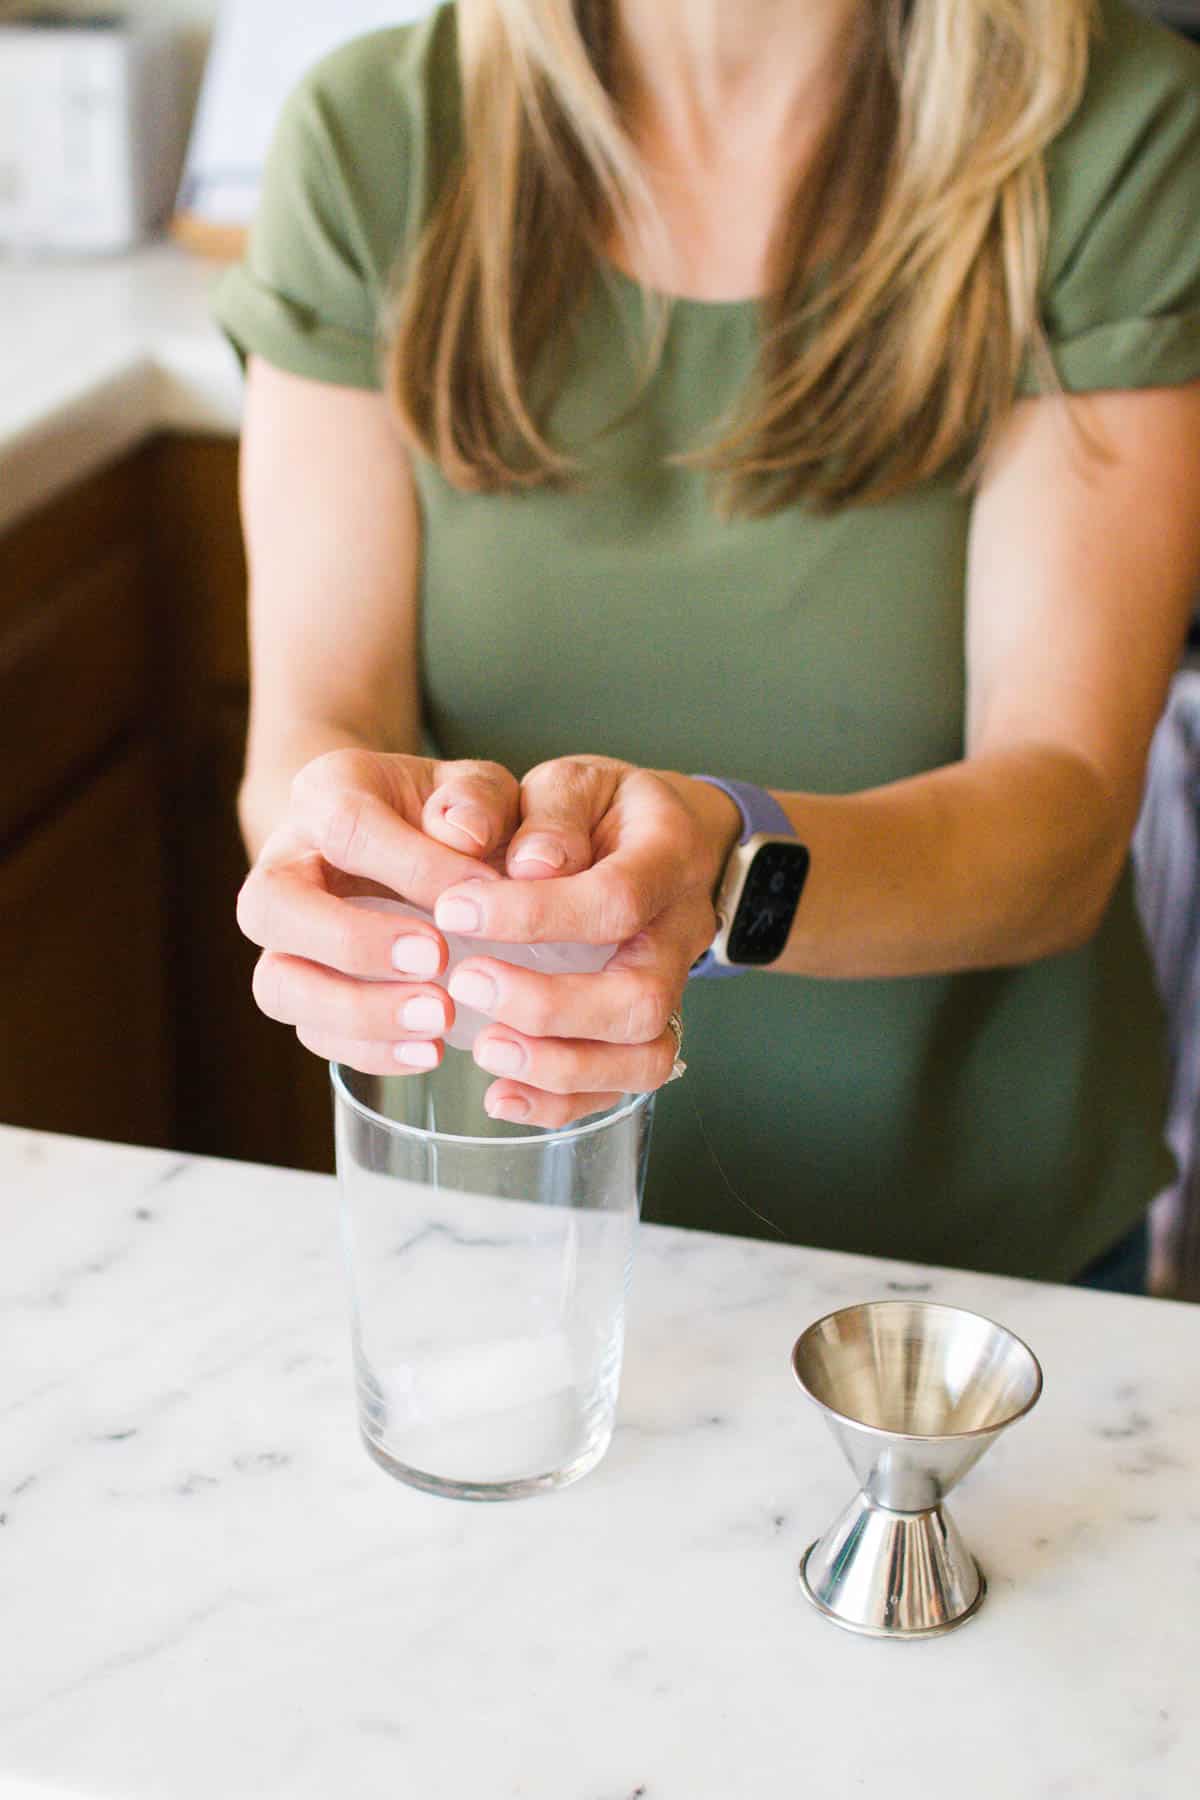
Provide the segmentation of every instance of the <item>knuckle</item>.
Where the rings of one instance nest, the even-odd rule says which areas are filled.
[[[399,755],[384,758],[383,775],[388,803],[405,819],[419,818],[424,801],[425,788],[421,779],[422,759]]]
[[[551,917],[540,883],[532,882],[514,883],[510,895],[510,911],[505,915],[518,941],[534,943],[547,941],[547,932],[551,927]],[[485,936],[489,917],[485,904]]]
[[[336,982],[328,995],[324,1009],[326,1013],[325,1030],[342,1039],[366,1039],[370,1034],[365,1030],[362,1016],[363,998],[353,985]]]
[[[568,1122],[561,1101],[541,1090],[532,1104],[526,1123],[541,1129],[554,1130]]]
[[[321,790],[324,781],[319,766],[324,759],[320,758],[302,766],[292,777],[289,790],[291,801],[297,809],[303,811],[313,796]]]
[[[491,795],[501,795],[516,786],[515,778],[503,765],[489,761],[467,761],[458,765],[464,780],[470,785],[481,788]]]
[[[526,773],[522,785],[533,790],[545,790],[552,787],[568,801],[589,795],[605,771],[596,760],[578,756],[564,756],[542,762]]]
[[[597,772],[594,765],[586,758],[567,755],[548,766],[557,778],[573,786],[581,788],[588,786],[594,781]]]
[[[557,1128],[576,1123],[602,1111],[620,1098],[619,1094],[599,1092],[576,1092],[562,1097],[554,1123]]]
[[[647,1089],[653,1089],[665,1085],[670,1079],[675,1062],[676,1051],[673,1037],[668,1037],[665,1041],[661,1040],[657,1042],[647,1050],[646,1057]]]
[[[330,804],[319,813],[315,823],[317,842],[322,854],[336,866],[344,866],[359,859],[365,847],[368,834],[365,813],[365,802],[362,796],[342,792],[332,798]]]
[[[698,956],[712,941],[717,931],[719,922],[715,905],[711,897],[706,893],[702,896],[695,914],[695,940],[699,947],[696,952]]]
[[[295,1036],[302,1047],[323,1060],[343,1060],[338,1054],[339,1048],[329,1036],[316,1027],[297,1024],[295,1028]]]
[[[621,1103],[625,1096],[622,1091],[610,1091],[608,1092],[594,1093],[581,1097],[580,1102],[575,1109],[573,1117],[576,1121],[599,1114]]]
[[[264,952],[257,961],[252,976],[252,992],[256,1005],[266,1016],[275,1020],[289,1022],[288,981],[286,969],[280,958],[268,952]]]
[[[332,790],[340,790],[352,777],[354,752],[344,749],[334,749],[315,757],[301,767],[293,777],[290,791],[294,800],[303,805],[316,798],[325,796]]]
[[[541,1095],[538,1110],[541,1116],[540,1122],[547,1128],[556,1129],[573,1121],[578,1111],[578,1096],[568,1092],[545,1093]]]
[[[368,837],[371,796],[363,781],[362,752],[348,749],[332,750],[304,765],[293,778],[291,787],[292,801],[312,842],[323,856],[335,866],[362,853]]]
[[[362,976],[369,974],[369,952],[363,942],[364,925],[363,914],[346,906],[332,930],[328,951],[331,967],[346,974]]]
[[[263,889],[264,879],[258,869],[252,869],[239,890],[236,902],[236,920],[240,931],[249,940],[260,945],[264,943],[263,925],[265,912]]]
[[[535,1059],[531,1073],[525,1079],[532,1080],[561,1100],[592,1085],[591,1077],[592,1047],[584,1045],[571,1045],[564,1048],[555,1047],[547,1054]]]
[[[626,1043],[651,1044],[662,1036],[673,1007],[673,998],[665,981],[657,977],[640,977],[630,993],[626,1021]]]
[[[523,786],[537,783],[549,777],[555,777],[576,765],[576,759],[568,757],[546,759],[537,763],[525,772],[522,781]]]
[[[601,923],[606,941],[624,942],[635,934],[643,925],[641,896],[632,878],[623,871],[615,870],[609,873],[603,887],[600,905]]]
[[[546,986],[539,984],[528,994],[523,1008],[524,1018],[523,1029],[533,1036],[547,1037],[555,1033],[557,1009],[551,993]]]

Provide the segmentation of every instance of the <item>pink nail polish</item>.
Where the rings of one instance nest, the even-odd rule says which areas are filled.
[[[459,970],[452,973],[448,986],[451,995],[458,1003],[488,1014],[494,1010],[497,1000],[496,983],[489,977],[473,970]]]
[[[464,898],[452,897],[437,900],[435,908],[435,921],[440,929],[460,933],[472,933],[479,930],[481,922],[480,910],[474,902]]]
[[[405,1030],[428,1033],[441,1033],[445,1028],[445,1009],[442,1003],[430,996],[422,995],[409,1000],[401,1009],[401,1022]]]
[[[524,1050],[512,1040],[488,1040],[477,1043],[475,1051],[476,1062],[491,1073],[501,1076],[512,1076],[524,1068],[526,1059]]]
[[[441,959],[437,944],[430,937],[410,935],[396,939],[392,947],[391,958],[393,967],[399,972],[423,977],[435,974]]]
[[[394,1045],[394,1055],[399,1063],[416,1070],[429,1070],[437,1066],[439,1058],[437,1046],[433,1043],[419,1042],[405,1042]]]

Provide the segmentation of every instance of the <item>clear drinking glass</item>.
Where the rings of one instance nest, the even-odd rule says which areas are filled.
[[[491,1080],[466,1053],[447,1051],[441,1067],[425,1075],[379,1078],[333,1064],[337,1156],[361,1429],[369,1452],[389,1473],[415,1486],[457,1498],[509,1498],[565,1485],[596,1466],[611,1438],[622,1356],[625,1300],[650,1138],[653,1096],[639,1095],[565,1130],[541,1131],[490,1119],[481,1102]]]

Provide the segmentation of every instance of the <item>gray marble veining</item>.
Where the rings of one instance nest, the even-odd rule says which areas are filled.
[[[1191,1800],[1200,1766],[1200,1310],[645,1227],[638,1243],[617,1434],[601,1467],[566,1492],[498,1507],[446,1502],[397,1486],[372,1465],[357,1442],[333,1183],[317,1177],[8,1130],[0,1144],[0,1800],[410,1800],[825,1800],[884,1791],[900,1800]],[[807,1609],[794,1579],[797,1559],[853,1486],[817,1414],[794,1389],[787,1357],[801,1327],[838,1304],[917,1292],[996,1316],[1032,1343],[1046,1370],[1043,1402],[962,1485],[954,1511],[991,1581],[987,1607],[962,1633],[922,1645],[879,1644],[840,1633]]]

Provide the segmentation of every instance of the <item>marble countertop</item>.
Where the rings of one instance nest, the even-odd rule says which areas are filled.
[[[617,1434],[601,1466],[567,1491],[499,1506],[447,1502],[405,1488],[375,1468],[358,1442],[332,1179],[0,1129],[0,1795],[5,1800],[344,1800],[826,1800],[884,1792],[903,1800],[1191,1800],[1199,1764],[1200,1309],[647,1227],[638,1242]],[[795,1335],[815,1316],[858,1299],[915,1291],[997,1316],[1031,1342],[1046,1368],[1042,1404],[997,1443],[951,1504],[991,1583],[983,1612],[961,1631],[927,1643],[885,1644],[841,1632],[808,1608],[796,1584],[797,1558],[849,1497],[854,1483],[819,1415],[794,1388],[787,1359]]]
[[[130,255],[104,259],[0,258],[0,531],[159,429],[236,433],[241,412],[241,378],[236,359],[208,315],[208,294],[220,270],[171,244],[159,243]]]

